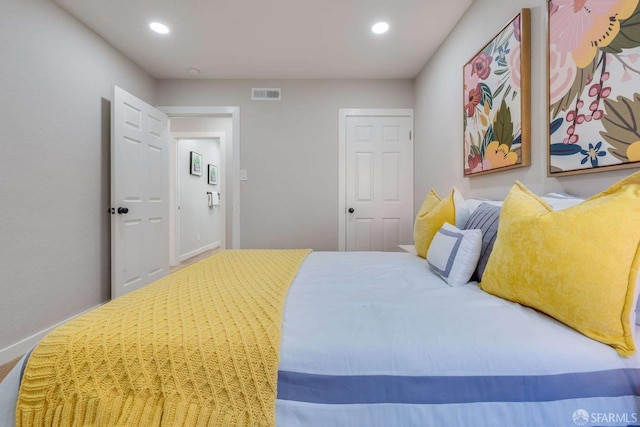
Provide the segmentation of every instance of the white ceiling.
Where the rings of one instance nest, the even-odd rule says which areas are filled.
[[[53,0],[92,29],[155,78],[194,78],[187,72],[190,67],[197,67],[202,73],[196,78],[279,79],[325,79],[414,78],[473,0]],[[151,32],[147,24],[155,19],[171,27],[171,34],[163,36]],[[375,36],[370,30],[371,24],[384,19],[390,24],[389,33]]]

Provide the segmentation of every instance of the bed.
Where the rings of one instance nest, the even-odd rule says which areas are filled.
[[[430,260],[408,253],[354,252],[312,252],[305,256],[287,292],[283,311],[275,402],[275,423],[278,427],[381,426],[617,426],[640,425],[640,357],[636,352],[622,357],[614,346],[589,337],[564,323],[531,307],[491,294],[472,281],[460,286],[449,286],[430,264]],[[12,425],[24,362],[20,363],[0,386],[0,425]],[[635,336],[639,331],[633,310],[630,323]],[[638,298],[634,287],[633,307]]]

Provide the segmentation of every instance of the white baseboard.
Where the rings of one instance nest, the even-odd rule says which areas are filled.
[[[179,256],[179,261],[182,262],[188,259],[198,255],[209,250],[215,249],[220,247],[220,241],[215,242],[192,251],[186,253]]]
[[[0,350],[0,365],[5,364],[25,354],[31,350],[45,335],[58,326],[78,316],[94,309],[102,305],[100,304],[69,318],[54,325],[28,337],[3,349]]]

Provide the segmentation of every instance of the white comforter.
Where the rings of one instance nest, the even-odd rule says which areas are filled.
[[[640,421],[640,399],[634,395],[640,393],[640,357],[622,358],[610,347],[588,338],[555,320],[534,310],[487,294],[474,283],[451,288],[429,270],[425,260],[406,253],[356,253],[314,252],[304,263],[289,293],[284,318],[277,405],[277,426],[357,426],[512,426],[575,426],[573,417],[588,414],[586,425],[629,425]]]

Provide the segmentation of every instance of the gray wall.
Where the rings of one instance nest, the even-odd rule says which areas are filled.
[[[61,321],[108,300],[110,296],[110,219],[106,212],[110,200],[109,186],[110,102],[115,84],[152,104],[155,81],[93,33],[53,3],[45,0],[0,0],[0,146],[0,272],[0,351]],[[9,350],[1,353],[0,358],[12,356]]]
[[[519,180],[535,192],[542,193],[555,190],[563,190],[569,193],[582,196],[592,195],[631,173],[631,170],[600,172],[569,177],[547,178],[547,131],[548,127],[546,91],[546,0],[475,0],[434,56],[429,61],[416,79],[415,104],[415,129],[416,133],[415,154],[415,197],[417,209],[431,187],[441,194],[446,194],[454,184],[465,197],[503,198],[515,180]],[[531,8],[532,40],[531,72],[532,78],[532,129],[531,166],[524,168],[464,179],[462,167],[463,134],[462,117],[462,67],[475,53],[496,34],[524,7]]]
[[[156,95],[157,104],[167,106],[240,106],[241,168],[248,170],[248,180],[241,182],[240,194],[241,216],[241,248],[289,248],[310,247],[316,250],[338,250],[338,108],[413,108],[413,82],[409,80],[301,80],[267,81],[231,80],[205,81],[160,80],[158,84]],[[282,87],[282,101],[251,101],[251,87]]]

